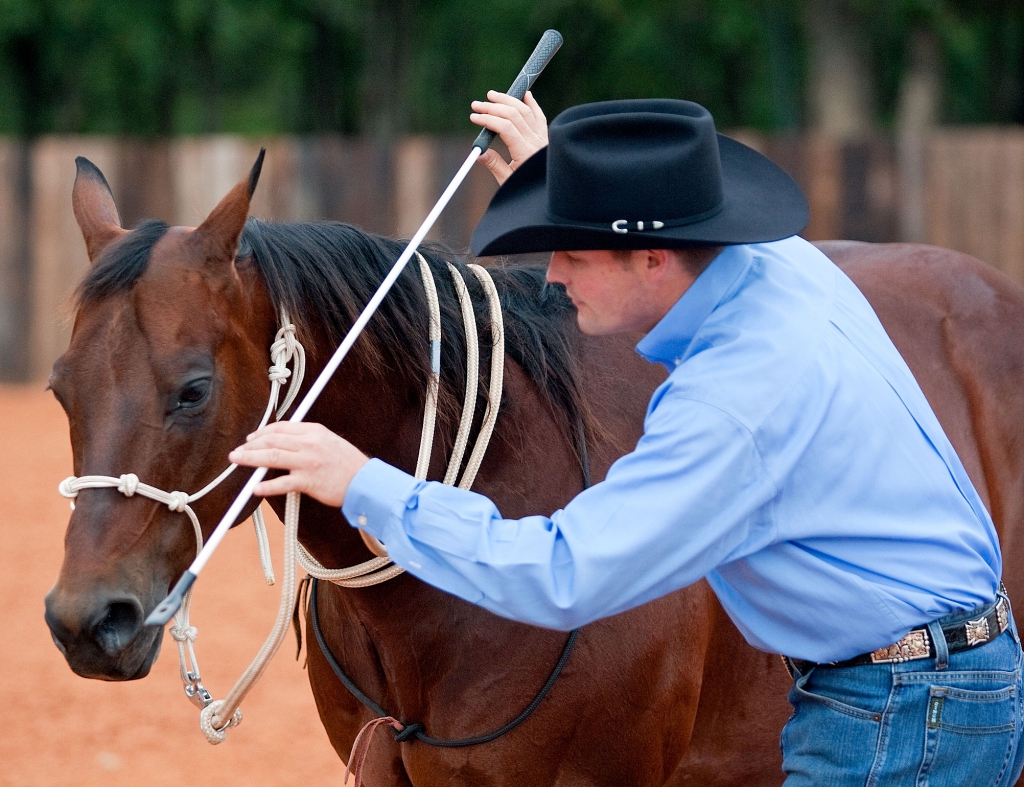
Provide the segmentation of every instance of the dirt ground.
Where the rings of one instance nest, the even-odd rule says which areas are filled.
[[[0,386],[0,723],[0,785],[15,787],[160,787],[342,785],[343,766],[329,744],[316,711],[305,672],[294,659],[294,638],[290,636],[263,678],[243,704],[245,719],[219,747],[208,744],[200,731],[198,710],[185,699],[177,672],[176,649],[166,636],[161,654],[150,675],[141,681],[114,683],[87,680],[74,675],[52,642],[43,618],[43,598],[57,576],[63,555],[62,540],[69,514],[68,503],[57,493],[57,484],[72,471],[66,419],[53,397],[38,385],[29,388]],[[229,534],[198,582],[192,618],[199,631],[197,651],[205,686],[221,699],[258,649],[271,626],[279,599],[277,587],[268,588],[261,576],[254,534],[247,525]],[[280,570],[280,526],[270,515],[268,521],[276,567]]]

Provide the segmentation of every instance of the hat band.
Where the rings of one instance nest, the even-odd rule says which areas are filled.
[[[636,220],[618,219],[611,222],[588,222],[569,219],[558,215],[549,209],[548,218],[554,223],[598,230],[610,230],[618,234],[626,234],[634,232],[645,232],[690,225],[712,218],[721,212],[726,206],[724,198],[719,204],[704,212],[681,218],[673,219],[652,219]]]

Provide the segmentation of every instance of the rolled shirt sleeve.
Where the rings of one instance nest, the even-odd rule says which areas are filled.
[[[719,565],[759,550],[775,536],[769,501],[777,494],[748,428],[714,405],[681,396],[667,382],[655,395],[648,412],[644,434],[634,451],[615,462],[604,481],[583,492],[550,517],[534,516],[506,520],[485,496],[436,483],[420,481],[376,459],[368,463],[353,480],[342,509],[348,521],[384,541],[393,560],[422,580],[506,617],[551,628],[570,629],[646,602],[698,580]]]

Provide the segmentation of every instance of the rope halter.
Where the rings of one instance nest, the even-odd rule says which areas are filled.
[[[294,607],[297,563],[310,575],[344,587],[359,588],[379,584],[405,572],[391,561],[383,544],[360,528],[361,536],[376,557],[352,567],[331,570],[322,565],[298,542],[299,494],[293,491],[286,496],[284,523],[284,554],[282,591],[277,620],[259,652],[224,700],[215,700],[202,684],[194,649],[198,631],[188,620],[193,587],[188,590],[168,632],[178,646],[180,675],[186,696],[201,709],[200,728],[211,745],[225,741],[227,729],[242,722],[241,702],[264,671],[286,635]],[[487,448],[497,418],[503,387],[504,329],[499,295],[487,270],[477,265],[468,266],[487,294],[493,344],[488,402],[481,428],[457,486],[465,490],[471,488]],[[96,475],[65,478],[58,486],[60,493],[71,500],[71,509],[80,490],[88,488],[113,488],[128,498],[138,494],[167,505],[171,511],[185,513],[193,524],[198,554],[204,541],[201,526],[190,504],[201,498],[225,480],[238,466],[233,464],[194,495],[179,491],[166,492],[142,482],[132,472],[117,477]],[[282,311],[281,326],[270,348],[271,365],[267,373],[272,386],[269,400],[258,429],[266,425],[272,415],[280,420],[297,397],[305,371],[305,351],[295,337],[295,327]],[[464,405],[444,484],[455,485],[472,428],[479,373],[479,344],[472,301],[460,271],[449,263],[448,268],[458,294],[467,342],[467,377]],[[434,279],[426,260],[416,252],[428,302],[431,367],[415,477],[425,480],[433,446],[440,379],[441,325],[440,310]],[[268,584],[275,584],[263,513],[258,506],[252,516],[256,531],[261,561]],[[284,399],[278,405],[281,389],[287,383]]]

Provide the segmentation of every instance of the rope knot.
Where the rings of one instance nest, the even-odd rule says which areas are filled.
[[[297,343],[295,337],[295,326],[291,323],[287,323],[278,330],[275,340],[272,344],[270,350],[271,358],[275,364],[283,364],[289,362],[294,355]]]
[[[120,475],[117,487],[118,491],[128,497],[133,496],[136,492],[140,482],[138,476],[132,473]]]
[[[169,499],[168,506],[171,511],[180,512],[185,512],[190,497],[187,493],[179,491],[173,491],[168,494]]]
[[[270,366],[268,375],[271,382],[285,383],[291,375],[291,370],[283,365],[273,364],[275,365]]]
[[[391,725],[394,732],[394,737],[395,741],[400,743],[410,740],[425,729],[423,725],[419,723],[412,723],[404,726],[399,726]]]
[[[169,627],[169,633],[174,640],[180,642],[195,642],[197,638],[198,632],[197,628],[190,625],[180,626],[176,624]]]
[[[58,486],[59,493],[66,498],[72,499],[76,498],[78,494],[78,490],[74,485],[78,479],[74,476],[69,476],[60,482]]]

